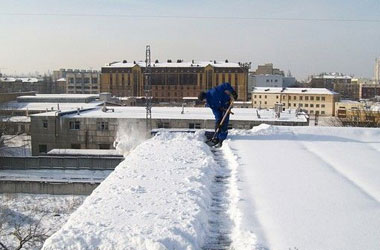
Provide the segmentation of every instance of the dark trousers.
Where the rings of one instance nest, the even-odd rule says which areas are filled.
[[[225,140],[227,136],[228,132],[229,114],[228,114],[225,119],[224,122],[219,131],[217,134],[217,138],[220,140]],[[215,117],[215,129],[217,129],[225,113],[225,111],[222,111],[218,109],[212,109],[213,113]]]

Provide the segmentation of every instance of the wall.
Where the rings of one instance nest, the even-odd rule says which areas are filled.
[[[40,194],[63,195],[90,195],[95,188],[100,184],[98,183],[59,183],[32,181],[6,181],[2,180],[0,183],[0,193],[23,193]]]

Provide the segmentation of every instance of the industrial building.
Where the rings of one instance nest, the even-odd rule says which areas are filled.
[[[339,96],[336,92],[323,88],[266,88],[258,87],[253,89],[252,96],[252,102],[254,108],[274,108],[276,103],[278,104],[282,104],[284,108],[295,109],[301,109],[307,113],[311,114],[327,116],[335,116],[335,102],[339,100]]]
[[[45,153],[53,149],[65,148],[78,149],[112,149],[118,132],[127,133],[127,130],[134,129],[134,137],[140,130],[145,135],[146,127],[146,112],[145,107],[104,107],[77,110],[64,112],[48,112],[39,114],[31,115],[31,124],[32,154],[36,155]],[[152,129],[166,128],[190,129],[214,129],[214,118],[210,108],[164,107],[152,107]],[[302,126],[308,125],[308,117],[304,114],[298,114],[295,110],[282,112],[280,117],[272,110],[260,110],[249,108],[237,108],[233,109],[235,114],[230,117],[230,128],[249,129],[262,123],[277,125]]]
[[[183,97],[197,97],[200,91],[204,91],[224,82],[229,82],[234,87],[238,94],[240,101],[247,101],[248,97],[248,72],[250,65],[249,63],[234,63],[226,61],[220,62],[215,61],[203,62],[192,61],[187,63],[181,60],[174,62],[167,60],[167,62],[159,62],[157,59],[151,66],[151,79],[153,102],[181,102]],[[101,92],[110,92],[113,96],[126,97],[132,96],[135,97],[144,96],[145,72],[146,66],[146,62],[129,62],[125,60],[123,61],[108,64],[101,69]]]

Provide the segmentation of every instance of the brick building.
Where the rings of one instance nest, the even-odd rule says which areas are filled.
[[[248,70],[251,64],[231,63],[227,61],[221,62],[212,61],[210,62],[183,62],[182,60],[162,62],[156,61],[152,65],[152,75],[151,77],[153,102],[177,102],[181,101],[183,97],[194,97],[198,96],[200,91],[209,89],[223,82],[229,82],[235,89],[238,93],[240,101],[245,101],[248,99]],[[109,92],[113,95],[118,96],[144,96],[144,83],[145,79],[144,75],[146,67],[144,62],[130,62],[125,61],[121,62],[111,63],[101,68],[101,92]]]

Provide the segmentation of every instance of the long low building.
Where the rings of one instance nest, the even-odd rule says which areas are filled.
[[[252,93],[252,103],[254,108],[274,108],[275,104],[282,104],[284,108],[300,109],[311,115],[334,116],[335,114],[335,103],[339,98],[339,94],[333,91],[329,90],[325,88],[275,88],[255,87]]]
[[[63,112],[49,112],[31,115],[32,154],[36,155],[47,152],[52,149],[66,148],[79,149],[109,149],[114,148],[114,142],[118,134],[129,136],[128,131],[139,131],[144,133],[146,128],[146,112],[145,107],[122,107],[102,108],[94,108]],[[152,107],[152,128],[209,129],[214,129],[214,118],[210,108]],[[308,125],[308,118],[304,113],[297,114],[295,110],[281,112],[280,117],[272,110],[264,110],[241,108],[235,108],[231,117],[230,128],[249,129],[262,123],[278,125],[301,126]]]

